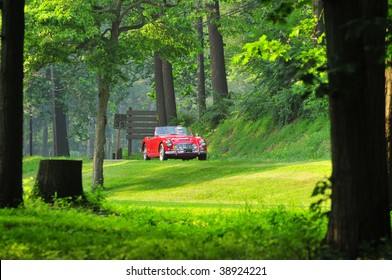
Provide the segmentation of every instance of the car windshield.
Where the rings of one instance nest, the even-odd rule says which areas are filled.
[[[155,134],[158,135],[179,135],[192,136],[192,133],[190,129],[182,126],[167,126],[163,127],[157,127],[156,130]]]

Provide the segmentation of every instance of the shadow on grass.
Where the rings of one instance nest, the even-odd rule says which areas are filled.
[[[109,165],[105,167],[105,189],[113,195],[118,192],[129,191],[138,192],[160,190],[171,189],[180,187],[190,184],[202,184],[207,185],[215,180],[223,179],[230,180],[230,177],[240,176],[242,175],[247,176],[253,174],[273,170],[287,165],[285,164],[269,164],[238,162],[206,161],[208,162],[191,161],[187,162],[173,161],[161,162],[153,160],[148,162],[138,161],[134,161],[123,164],[120,171],[118,163],[113,166]]]

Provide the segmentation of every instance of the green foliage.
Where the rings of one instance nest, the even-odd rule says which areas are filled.
[[[392,59],[392,1],[390,0],[388,2],[388,15],[387,26],[386,45],[386,59],[387,61]]]
[[[331,200],[331,193],[332,185],[330,179],[324,178],[326,179],[321,180],[317,183],[315,188],[312,194],[312,197],[318,197],[319,199],[311,205],[310,209],[319,215],[324,216],[328,216],[330,212],[325,210],[329,204]]]
[[[316,38],[314,32],[316,24],[316,19],[313,15],[311,8],[305,1],[298,1],[301,8],[292,10],[294,1],[280,1],[274,6],[255,9],[252,13],[260,15],[260,31],[255,30],[250,39],[254,36],[260,39],[245,43],[241,52],[233,56],[232,67],[250,75],[250,79],[255,85],[254,89],[244,94],[235,96],[238,101],[234,110],[240,114],[254,120],[265,114],[272,114],[279,125],[287,124],[300,117],[315,118],[321,112],[327,113],[327,103],[325,99],[315,98],[325,94],[326,90],[319,90],[327,83],[325,47],[322,43],[324,36]],[[283,15],[285,19],[284,23],[277,26],[269,24],[271,14],[276,15],[278,23],[283,21],[278,19]]]
[[[51,208],[36,202],[23,209],[13,210],[1,210],[0,223],[2,241],[0,255],[1,259],[166,259],[306,259],[314,257],[322,236],[322,228],[311,222],[310,216],[304,212],[291,213],[284,210],[256,211],[250,209],[231,212],[196,213],[177,209],[162,210],[147,208],[131,208],[123,209],[120,215],[95,215],[71,209]],[[289,231],[284,227],[291,224]]]
[[[32,74],[44,64],[59,61],[69,61],[70,55],[79,52],[80,46],[93,38],[99,34],[99,30],[97,30],[93,16],[91,12],[91,5],[95,0],[84,1],[78,0],[59,0],[53,1],[37,0],[27,1],[25,11],[26,19],[25,46],[25,68],[28,74]]]
[[[242,63],[242,65],[246,65],[252,59],[261,59],[273,62],[279,57],[283,57],[286,61],[289,60],[288,54],[287,54],[290,48],[288,45],[283,44],[277,40],[268,40],[266,34],[260,37],[258,41],[250,43],[245,44],[243,48],[243,53],[233,58],[233,63]]]
[[[294,161],[328,159],[330,158],[330,148],[329,121],[327,115],[322,115],[313,120],[303,119],[299,119],[282,127],[277,126],[271,115],[267,115],[254,121],[241,117],[227,119],[215,129],[211,131],[211,137],[205,131],[209,145],[209,157],[231,159],[236,158],[253,160]]]

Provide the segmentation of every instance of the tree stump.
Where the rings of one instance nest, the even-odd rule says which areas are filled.
[[[82,161],[78,160],[52,160],[41,160],[36,180],[36,184],[38,188],[39,194],[46,202],[53,202],[53,198],[64,198],[68,197],[75,198],[83,194],[82,177]]]

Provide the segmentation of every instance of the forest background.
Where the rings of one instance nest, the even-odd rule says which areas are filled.
[[[280,127],[285,128],[294,124],[324,123],[319,130],[329,126],[325,114],[329,106],[331,128],[333,173],[331,178],[316,186],[315,194],[325,195],[333,185],[332,206],[326,242],[355,258],[360,242],[374,240],[378,243],[390,239],[390,219],[388,209],[388,191],[387,166],[386,143],[390,137],[388,109],[385,105],[385,96],[390,97],[389,68],[384,65],[390,56],[387,23],[388,0],[362,1],[357,5],[338,4],[333,1],[322,1],[207,1],[203,7],[203,1],[112,1],[30,1],[25,3],[24,98],[26,151],[31,155],[39,153],[45,156],[85,156],[93,158],[92,191],[104,186],[103,162],[113,151],[113,132],[109,128],[112,114],[130,107],[144,109],[156,107],[160,124],[179,124],[190,125],[211,140],[211,156],[232,158],[233,144],[222,146],[223,141],[242,129],[229,126],[239,123],[250,136],[255,131],[265,130],[270,136]],[[3,148],[12,141],[1,128],[1,155],[11,153]],[[8,1],[3,5],[3,35],[9,26]],[[9,58],[7,44],[13,37],[3,36],[2,58]],[[2,198],[2,204],[17,205],[21,198]],[[20,190],[7,185],[1,192],[21,195]],[[141,87],[131,96],[149,96],[129,100],[130,89],[135,90],[135,84]],[[3,60],[2,65],[6,77],[10,68],[8,60]],[[314,146],[328,146],[328,140],[323,138]],[[2,93],[7,93],[3,84],[7,86],[7,79],[2,79]],[[21,164],[18,156],[8,163]],[[246,155],[245,141],[238,143]],[[6,97],[0,105],[8,110]],[[325,157],[327,153],[321,152],[314,157]],[[275,149],[273,145],[265,149],[266,153]],[[214,136],[221,136],[214,145]],[[326,32],[324,36],[324,15]]]
[[[214,100],[212,92],[210,62],[210,50],[205,12],[196,13],[185,10],[186,17],[177,11],[180,7],[166,8],[166,15],[157,22],[146,24],[129,35],[123,35],[118,43],[122,47],[112,79],[108,103],[105,152],[106,158],[111,158],[117,147],[117,130],[112,128],[114,113],[126,113],[129,107],[138,110],[157,109],[154,70],[154,51],[159,50],[172,64],[172,76],[175,92],[176,113],[170,123],[194,127],[195,132],[207,136],[226,119],[241,119],[250,123],[262,119],[270,120],[270,125],[278,128],[302,118],[312,120],[327,115],[327,98],[318,98],[314,93],[316,88],[327,79],[325,71],[318,72],[326,63],[325,45],[319,44],[323,39],[317,35],[317,11],[304,0],[294,6],[285,2],[273,1],[261,4],[257,1],[231,1],[220,3],[220,28],[225,46],[224,52],[228,89],[222,102]],[[99,47],[87,55],[83,47],[75,45],[75,41],[82,45],[89,33],[83,30],[88,26],[84,21],[91,20],[88,10],[76,9],[79,3],[63,1],[63,5],[54,2],[38,6],[39,2],[34,1],[26,8],[27,26],[37,26],[26,30],[26,64],[28,73],[25,85],[25,155],[93,157],[93,151],[98,102],[97,97],[98,88],[96,71],[106,61]],[[205,97],[201,96],[197,57],[199,53],[204,57],[205,80],[204,85]],[[203,37],[197,37],[196,23],[200,17]],[[127,148],[125,132],[122,132],[122,147]],[[137,152],[140,146],[135,142],[133,152]],[[70,56],[70,49],[80,53]],[[220,155],[211,148],[211,155]],[[53,123],[54,115],[59,120]]]

